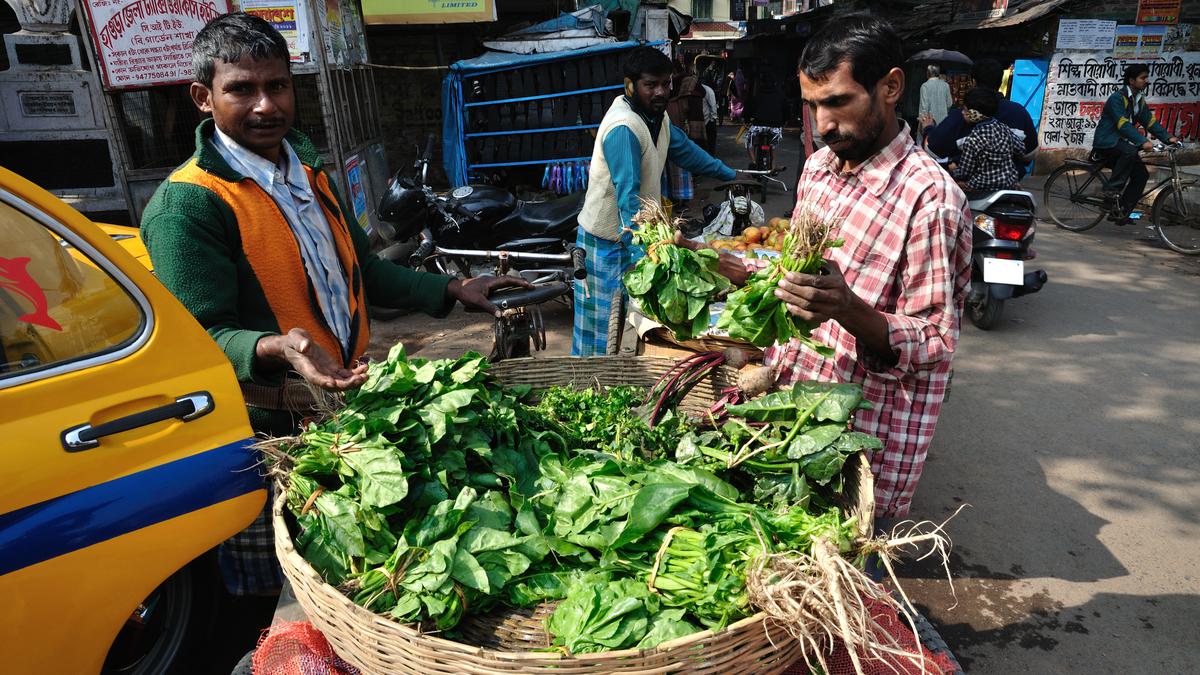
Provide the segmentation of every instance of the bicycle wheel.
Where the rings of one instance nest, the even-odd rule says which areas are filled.
[[[1098,169],[1073,166],[1063,166],[1053,171],[1046,182],[1043,194],[1043,204],[1048,214],[1055,224],[1070,231],[1081,232],[1093,227],[1103,219],[1109,210],[1103,195],[1104,176]]]
[[[1163,188],[1155,199],[1152,209],[1152,218],[1161,239],[1170,248],[1178,252],[1189,255],[1200,255],[1200,184],[1183,184],[1178,192],[1170,185]]]

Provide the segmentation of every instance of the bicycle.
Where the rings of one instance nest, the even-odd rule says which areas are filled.
[[[1057,226],[1075,232],[1081,232],[1092,228],[1108,215],[1120,216],[1120,207],[1103,193],[1109,167],[1103,159],[1090,155],[1087,161],[1068,159],[1046,179],[1043,200],[1047,213]],[[1172,250],[1189,255],[1200,255],[1200,179],[1185,177],[1179,168],[1175,154],[1184,147],[1181,143],[1169,146],[1157,145],[1142,156],[1167,152],[1167,162],[1145,162],[1146,165],[1169,170],[1169,175],[1144,191],[1139,200],[1162,188],[1152,204],[1151,219],[1160,239]]]

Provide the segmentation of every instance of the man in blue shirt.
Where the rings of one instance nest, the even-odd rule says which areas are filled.
[[[955,158],[959,153],[958,142],[971,132],[973,125],[966,120],[961,109],[956,109],[949,112],[943,121],[929,130],[927,141],[929,150],[942,158]],[[998,107],[995,119],[1009,127],[1023,143],[1027,158],[1038,148],[1037,131],[1028,112],[1021,105],[998,95]],[[976,86],[999,92],[1004,71],[997,61],[990,59],[981,59],[974,64],[972,71]],[[1025,176],[1025,164],[1017,165],[1018,178]]]
[[[621,275],[643,252],[631,242],[632,217],[641,209],[641,200],[657,201],[661,200],[662,174],[668,160],[693,173],[732,181],[738,173],[708,154],[688,138],[686,131],[670,124],[665,115],[670,95],[672,64],[668,57],[653,47],[639,47],[629,51],[623,62],[625,93],[613,101],[598,130],[590,170],[590,181],[580,217],[577,245],[586,251],[587,280],[575,286],[573,355],[605,355],[616,294],[622,292]]]
[[[1134,127],[1139,124],[1149,133],[1169,143],[1175,143],[1178,139],[1168,133],[1156,119],[1145,100],[1144,92],[1148,86],[1149,65],[1143,63],[1126,66],[1123,76],[1123,86],[1111,95],[1107,100],[1093,136],[1093,151],[1113,165],[1111,176],[1105,186],[1105,191],[1111,201],[1121,208],[1110,218],[1123,225],[1129,222],[1128,215],[1137,205],[1148,179],[1148,172],[1138,154],[1139,150],[1152,150],[1153,144]]]

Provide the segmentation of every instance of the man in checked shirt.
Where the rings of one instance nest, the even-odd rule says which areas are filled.
[[[780,370],[783,381],[818,380],[861,383],[874,409],[857,413],[855,428],[882,438],[886,446],[872,458],[878,524],[882,530],[895,519],[907,515],[945,395],[970,276],[971,235],[965,194],[941,168],[915,145],[906,124],[895,116],[895,108],[905,89],[901,40],[888,23],[870,16],[852,15],[835,19],[809,41],[801,57],[798,74],[805,103],[809,105],[826,146],[807,161],[797,186],[798,209],[805,205],[836,220],[835,235],[846,243],[827,252],[826,275],[788,274],[776,292],[791,313],[805,320],[824,321],[812,337],[835,348],[833,358],[823,358],[792,343],[768,348],[767,362]]]
[[[811,380],[861,383],[873,410],[857,412],[854,428],[881,438],[885,448],[873,456],[877,528],[883,530],[908,513],[945,394],[970,275],[971,236],[965,195],[946,172],[915,146],[907,126],[895,116],[895,106],[905,90],[900,39],[887,23],[871,16],[851,15],[835,19],[808,42],[798,68],[803,97],[827,146],[809,157],[798,183],[798,204],[835,219],[835,235],[846,243],[827,252],[826,274],[817,275],[789,273],[775,292],[798,318],[823,322],[812,337],[836,350],[833,358],[823,358],[794,342],[768,348],[765,361],[777,369],[782,383]],[[749,274],[728,254],[722,256],[720,270],[738,284]]]

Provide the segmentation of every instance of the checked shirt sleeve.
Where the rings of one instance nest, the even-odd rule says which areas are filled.
[[[889,343],[898,357],[896,365],[887,368],[860,347],[859,360],[866,368],[885,380],[897,380],[908,374],[932,370],[954,353],[958,338],[963,300],[970,273],[970,247],[966,213],[940,201],[924,206],[914,216],[905,248],[899,281],[901,291],[894,312],[884,314],[887,322]]]

